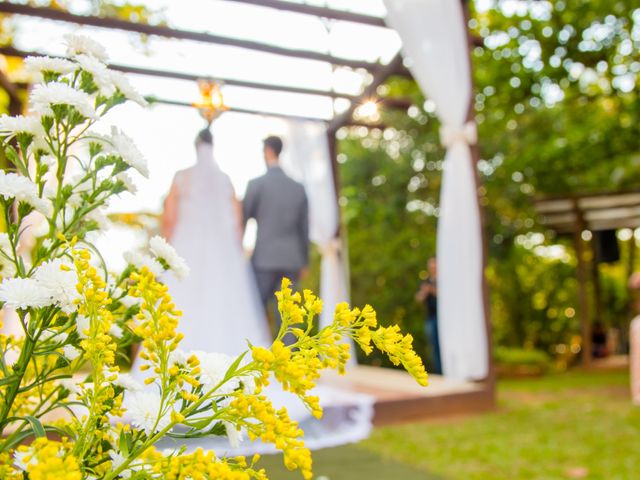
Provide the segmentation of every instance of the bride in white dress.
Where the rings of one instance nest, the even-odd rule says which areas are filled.
[[[247,340],[256,345],[266,346],[271,343],[268,325],[261,306],[251,269],[242,249],[242,229],[241,210],[229,177],[221,171],[213,157],[213,140],[209,130],[202,130],[196,140],[197,161],[194,166],[177,173],[166,201],[162,222],[163,235],[170,241],[192,270],[186,281],[179,281],[170,276],[164,280],[175,303],[184,313],[179,327],[185,337],[181,343],[182,350],[199,350],[237,355],[247,349]]]
[[[212,136],[209,130],[202,130],[196,140],[197,161],[194,166],[177,173],[166,201],[162,222],[163,233],[189,265],[191,272],[187,279],[179,281],[171,277],[163,278],[175,303],[183,313],[179,329],[185,334],[179,348],[186,351],[195,350],[224,353],[235,357],[248,348],[247,339],[254,345],[269,346],[272,341],[267,321],[251,269],[242,249],[242,218],[241,209],[229,178],[214,161]],[[286,406],[291,418],[298,421],[305,432],[305,442],[309,448],[321,448],[358,441],[367,437],[372,427],[373,401],[371,397],[341,390],[325,385],[318,386],[314,394],[320,396],[325,413],[323,420],[315,420],[298,399],[273,382],[266,392],[276,407]],[[234,454],[267,453],[275,451],[270,445],[246,442],[237,449],[232,449],[226,440],[218,437],[176,441],[166,439],[161,443],[168,447],[186,444],[190,449],[198,447],[209,448]],[[136,360],[131,370],[138,376]]]

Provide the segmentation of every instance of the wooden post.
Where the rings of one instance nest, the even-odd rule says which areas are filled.
[[[488,370],[488,374],[486,379],[487,389],[491,396],[492,402],[495,402],[497,376],[493,356],[492,327],[491,320],[490,298],[486,276],[486,271],[488,260],[488,242],[486,236],[486,219],[484,214],[484,210],[480,204],[479,190],[480,184],[480,179],[478,173],[477,165],[480,159],[480,151],[478,143],[470,146],[472,166],[474,172],[479,212],[481,231],[482,250],[483,254],[482,263],[482,276],[478,280],[482,283],[483,302],[485,323]],[[468,23],[470,14],[468,0],[463,0],[462,4],[464,16],[465,28],[468,37],[469,55],[469,69],[471,89],[467,122],[475,122],[474,98],[474,89],[473,66],[471,55],[471,51],[474,44],[474,40],[468,28]]]
[[[576,222],[574,232],[574,245],[576,254],[577,262],[578,300],[578,312],[582,339],[581,354],[581,362],[584,367],[590,367],[592,356],[591,328],[589,314],[587,267],[585,260],[585,254],[584,241],[582,237],[582,233],[586,227],[583,216],[579,208],[576,200],[574,200],[574,209],[576,216]]]

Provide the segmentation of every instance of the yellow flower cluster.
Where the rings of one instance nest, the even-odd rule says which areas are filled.
[[[25,466],[30,480],[82,480],[82,474],[77,460],[72,454],[68,453],[69,445],[58,441],[50,440],[44,436],[36,439],[31,446],[21,446],[17,448],[18,457]]]
[[[264,470],[254,470],[253,465],[259,458],[257,454],[250,466],[244,457],[239,457],[224,459],[217,459],[213,451],[207,451],[199,448],[192,453],[163,458],[159,455],[154,455],[147,451],[147,456],[160,456],[160,461],[151,469],[155,473],[161,473],[163,480],[268,480]]]
[[[89,331],[81,332],[88,337],[81,341],[80,345],[85,352],[86,357],[98,371],[102,371],[105,366],[112,366],[115,362],[115,353],[117,346],[109,332],[113,324],[113,316],[107,307],[112,303],[105,285],[105,280],[99,275],[97,269],[90,264],[91,256],[89,251],[85,249],[73,250],[74,262],[78,277],[78,285],[77,289],[81,297],[78,307],[78,315],[86,317],[89,321]]]
[[[413,339],[411,335],[402,335],[398,326],[394,325],[387,328],[381,327],[371,333],[373,342],[379,350],[387,354],[390,360],[396,365],[402,364],[407,371],[413,376],[420,385],[424,386],[428,386],[428,376],[424,368],[422,361],[412,348]]]
[[[169,356],[178,346],[183,336],[177,332],[178,321],[182,313],[176,309],[165,285],[156,280],[154,274],[145,267],[139,272],[135,272],[131,274],[132,285],[129,291],[129,295],[142,300],[140,311],[135,318],[136,322],[132,326],[134,333],[143,339],[142,344],[143,349],[139,355],[147,362],[140,368],[144,370],[152,369],[153,374],[162,376],[163,382],[168,382],[171,376],[177,381],[185,381],[197,386],[195,379],[188,375],[180,375],[180,370],[176,368],[170,371],[169,362]],[[158,377],[152,376],[147,379],[147,384],[152,382]]]
[[[264,442],[271,443],[284,453],[284,464],[289,470],[299,469],[306,480],[310,480],[312,476],[312,462],[311,455],[301,438],[303,433],[296,422],[290,419],[285,408],[276,411],[271,403],[264,395],[247,395],[240,392],[231,403],[228,413],[232,418],[241,419],[237,424],[246,428],[248,437],[252,440],[259,439]]]

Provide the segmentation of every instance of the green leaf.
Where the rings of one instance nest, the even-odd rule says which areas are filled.
[[[248,352],[246,351],[239,356],[238,357],[229,368],[224,378],[224,382],[230,379],[237,371],[240,364],[243,359]]]
[[[46,434],[44,427],[38,419],[32,416],[25,416],[24,418],[29,422],[32,428],[33,432],[37,438],[42,437],[44,437]]]

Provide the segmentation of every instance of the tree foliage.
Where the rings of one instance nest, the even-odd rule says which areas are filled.
[[[547,348],[568,342],[577,333],[575,259],[569,239],[557,238],[539,224],[532,206],[535,196],[639,188],[640,105],[637,90],[640,67],[640,1],[579,0],[568,2],[558,0],[552,2],[505,1],[477,2],[468,26],[481,43],[472,50],[475,86],[475,111],[480,133],[481,157],[478,167],[481,177],[480,200],[485,209],[490,257],[488,272],[495,336],[499,343]],[[379,90],[380,95],[409,96],[416,105],[405,112],[382,112],[382,121],[393,128],[367,130],[359,127],[342,132],[341,151],[342,201],[349,238],[353,298],[357,302],[364,298],[374,299],[381,317],[389,321],[401,322],[422,338],[422,312],[412,299],[427,257],[434,253],[443,152],[439,146],[433,103],[423,98],[414,82],[395,77]],[[604,310],[600,319],[615,326],[625,319],[627,296],[624,284],[628,268],[623,264],[600,268]]]

